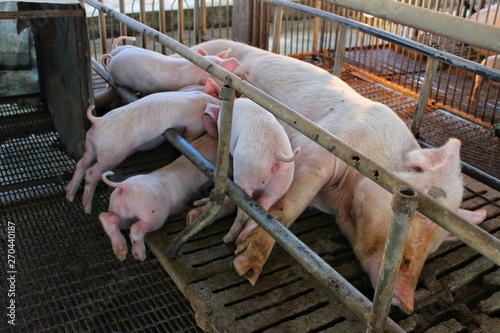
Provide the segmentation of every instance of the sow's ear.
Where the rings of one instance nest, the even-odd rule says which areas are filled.
[[[439,148],[419,149],[409,152],[407,158],[407,164],[411,170],[419,173],[434,169],[445,168],[449,170],[455,169],[460,170],[460,155],[459,153],[461,144],[460,140],[452,138],[443,146]]]
[[[197,51],[197,53],[203,56],[208,56],[208,54],[203,48],[199,48]]]
[[[204,113],[202,117],[202,122],[205,129],[209,135],[215,138],[218,138],[218,127],[217,123],[221,108],[220,106],[214,104],[208,103],[207,102]]]
[[[479,224],[483,222],[486,217],[487,213],[486,209],[482,209],[475,211],[471,211],[463,209],[459,209],[458,215],[471,223],[478,225]],[[449,241],[458,240],[455,236],[451,235],[448,235],[445,241]]]

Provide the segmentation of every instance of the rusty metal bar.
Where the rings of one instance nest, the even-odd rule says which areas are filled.
[[[318,37],[320,26],[321,21],[320,20],[318,17],[315,17],[314,21],[313,38],[312,48],[312,52],[316,52],[318,48]],[[317,0],[315,6],[316,9],[321,9],[321,1],[319,0]]]
[[[120,28],[122,37],[127,35],[127,26],[124,24],[120,23]],[[120,12],[125,13],[125,0],[120,0],[119,4]],[[128,40],[123,40],[124,45],[126,45],[127,41]]]
[[[183,44],[184,44],[184,38],[185,40],[184,33],[184,4],[183,0],[179,0],[178,2],[177,0],[178,8],[178,13],[177,11],[178,17],[178,31],[179,29],[178,41]]]
[[[31,10],[27,11],[10,11],[0,12],[0,20],[7,19],[30,19],[43,18],[66,17],[81,17],[85,16],[85,12],[78,10]]]
[[[165,4],[165,0],[160,0],[159,3],[160,22],[159,27],[160,25],[160,32],[164,34],[166,34],[166,19]],[[163,44],[161,48],[161,53],[164,54],[166,54],[167,50],[165,46]]]
[[[431,57],[427,57],[426,69],[423,84],[420,95],[418,100],[417,107],[413,120],[411,127],[411,130],[414,136],[418,136],[418,135],[423,118],[426,107],[428,103],[428,100],[432,91],[433,82],[436,75],[439,62],[438,59]]]
[[[140,22],[144,24],[146,24],[147,21],[146,8],[145,0],[140,0]],[[142,47],[146,49],[148,48],[147,45],[147,39],[145,35],[142,35]]]
[[[273,25],[273,37],[272,48],[272,52],[279,54],[280,52],[281,45],[280,41],[281,37],[281,29],[283,18],[283,9],[281,8],[275,8],[275,11]]]
[[[211,223],[216,215],[220,210],[226,195],[226,191],[229,166],[229,155],[233,108],[235,92],[235,90],[225,85],[221,91],[222,109],[221,107],[217,159],[217,168],[214,182],[215,186],[210,195],[210,208],[189,225],[173,239],[167,251],[168,257],[175,257],[182,245],[198,232]]]
[[[383,332],[386,325],[386,321],[388,317],[394,290],[402,260],[405,245],[413,216],[418,204],[416,192],[410,187],[400,187],[395,192],[391,203],[394,214],[386,241],[377,284],[373,301],[373,306],[368,321],[367,333]]]
[[[107,42],[107,37],[106,24],[104,14],[101,10],[99,13],[99,25],[100,29],[101,45],[103,53],[104,54],[108,53]],[[98,0],[102,3],[103,3],[103,0]]]
[[[333,74],[339,77],[341,76],[343,65],[345,53],[346,45],[347,27],[339,23],[337,38],[336,37],[335,56]]]

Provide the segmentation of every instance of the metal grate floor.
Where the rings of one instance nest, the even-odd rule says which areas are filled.
[[[75,161],[67,157],[59,147],[58,138],[47,111],[42,104],[19,109],[15,103],[0,106],[0,121],[2,128],[0,146],[0,196],[1,200],[0,219],[0,261],[2,269],[2,282],[8,277],[7,266],[8,225],[15,225],[15,296],[10,298],[4,288],[0,298],[0,305],[3,314],[0,323],[0,332],[144,332],[201,332],[195,322],[190,305],[158,262],[149,251],[149,261],[137,262],[131,259],[121,262],[117,261],[112,252],[109,240],[103,231],[97,218],[98,212],[106,211],[110,190],[101,186],[96,194],[94,214],[87,216],[82,212],[80,192],[73,204],[65,200],[64,188],[67,178],[63,175],[74,172]],[[16,326],[8,325],[4,311],[12,298],[16,303]]]

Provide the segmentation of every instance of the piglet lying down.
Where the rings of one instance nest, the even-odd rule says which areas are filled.
[[[82,201],[86,213],[91,213],[92,199],[97,185],[103,173],[112,169],[118,165],[128,156],[138,151],[151,149],[164,142],[162,134],[166,129],[173,128],[178,130],[189,142],[198,137],[205,132],[201,119],[207,103],[219,104],[220,100],[209,95],[210,91],[205,92],[169,92],[152,94],[127,105],[113,110],[102,117],[96,117],[92,115],[93,106],[88,109],[87,113],[92,125],[86,135],[85,152],[83,156],[78,162],[73,176],[66,188],[66,197],[69,201],[73,201],[81,180],[85,177],[85,186]]]
[[[114,253],[121,262],[126,259],[127,251],[126,242],[119,229],[130,229],[130,237],[132,244],[132,254],[135,259],[143,261],[146,257],[144,238],[147,233],[157,230],[162,227],[170,214],[179,212],[183,204],[193,197],[196,192],[210,180],[185,157],[181,156],[172,163],[149,174],[133,176],[120,183],[110,181],[107,176],[114,174],[110,171],[103,174],[102,178],[105,183],[112,187],[116,188],[111,194],[108,212],[104,212],[99,215],[100,222],[111,241]],[[192,142],[193,147],[214,164],[217,152],[217,140],[206,134]]]

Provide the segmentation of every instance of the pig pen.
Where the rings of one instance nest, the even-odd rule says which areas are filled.
[[[243,332],[315,332],[324,331],[363,332],[366,325],[333,296],[280,247],[276,247],[257,286],[252,287],[242,278],[238,278],[231,266],[234,246],[222,244],[221,239],[231,224],[230,218],[207,227],[181,248],[180,256],[173,260],[165,257],[167,245],[184,229],[183,215],[172,216],[162,230],[149,236],[146,241],[151,249],[146,262],[138,263],[129,258],[121,264],[114,258],[108,240],[97,221],[97,212],[106,211],[110,190],[103,186],[99,187],[92,216],[85,216],[79,202],[71,204],[65,201],[63,188],[76,162],[59,143],[59,134],[46,104],[33,102],[26,98],[4,99],[2,110],[2,177],[2,242],[7,250],[10,222],[16,225],[16,276],[17,324],[15,328],[2,321],[2,329],[17,331],[198,331],[190,305],[194,308],[197,324],[208,331]],[[428,259],[417,289],[417,307],[414,315],[408,316],[396,309],[391,312],[390,317],[408,332],[457,332],[494,331],[498,328],[499,305],[499,268],[460,241],[445,244]],[[349,246],[329,216],[308,210],[290,229],[296,235],[370,299],[374,296],[368,278],[362,271]],[[487,130],[457,118],[432,106],[427,106],[420,139],[430,145],[441,145],[449,135],[464,140],[462,159],[467,163],[477,165],[490,174],[498,171],[498,140]],[[363,95],[387,104],[410,124],[417,103],[415,99],[382,87],[355,71],[344,70],[341,77]],[[470,209],[484,207],[488,208],[488,217],[481,227],[497,237],[500,223],[499,192],[466,176],[464,206]],[[124,176],[150,171],[169,162],[175,155],[168,144],[153,152],[132,156],[117,169]],[[315,58],[311,60],[327,65],[328,59]],[[7,308],[9,293],[2,293]],[[2,258],[3,267],[7,267],[7,258]]]

